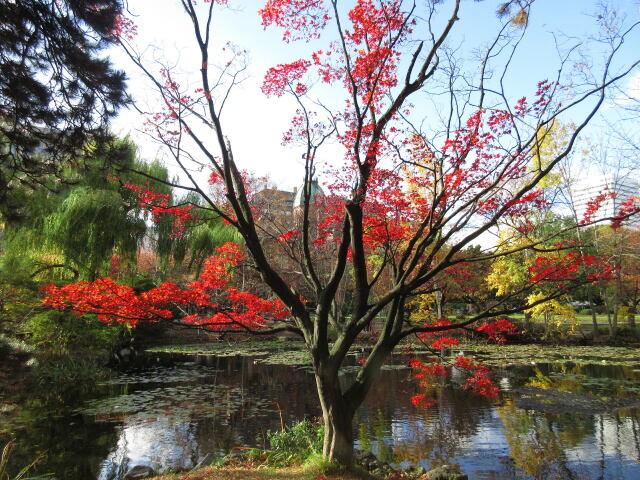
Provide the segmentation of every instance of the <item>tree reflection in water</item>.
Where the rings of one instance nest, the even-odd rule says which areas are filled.
[[[14,462],[26,464],[42,449],[50,454],[37,471],[54,473],[65,480],[114,480],[135,464],[146,464],[161,468],[190,467],[208,453],[221,453],[237,446],[263,446],[266,431],[280,429],[280,413],[286,425],[318,414],[313,377],[303,368],[260,364],[256,359],[245,357],[229,358],[201,357],[196,362],[149,366],[120,374],[114,382],[104,386],[66,411],[39,403],[36,391],[24,396],[31,400],[21,404],[15,431],[19,441]],[[429,408],[415,408],[409,400],[419,389],[408,368],[386,369],[356,416],[358,447],[375,452],[382,460],[398,465],[420,464],[426,467],[455,463],[472,479],[493,480],[597,480],[635,480],[640,478],[640,438],[639,411],[630,409],[611,414],[595,415],[568,413],[551,414],[517,409],[515,389],[533,381],[546,388],[561,388],[582,393],[597,392],[608,395],[625,395],[640,385],[637,373],[621,368],[541,367],[537,370],[521,367],[498,373],[500,383],[506,391],[501,401],[493,402],[441,383],[434,391],[439,404]],[[349,381],[350,371],[346,368],[340,381]],[[72,410],[82,404],[84,414]]]

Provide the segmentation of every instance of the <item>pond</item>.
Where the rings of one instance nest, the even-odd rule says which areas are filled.
[[[640,387],[640,372],[629,367],[595,365],[545,364],[496,370],[495,375],[502,389],[501,398],[491,401],[446,385],[436,391],[438,405],[428,408],[412,406],[409,397],[419,391],[410,369],[402,367],[405,358],[396,358],[385,370],[355,418],[356,447],[373,451],[380,459],[397,466],[421,465],[427,468],[446,463],[455,464],[472,479],[577,479],[630,480],[640,478],[640,408],[601,408],[635,403]],[[58,480],[118,480],[134,465],[150,465],[156,469],[191,468],[210,453],[221,455],[234,447],[263,446],[266,432],[319,414],[313,377],[308,367],[262,364],[259,357],[228,357],[151,354],[139,367],[118,373],[87,394],[55,408],[38,400],[36,392],[9,415],[0,414],[0,442],[13,433],[19,444],[11,460],[15,465],[26,465],[42,451],[47,455],[36,468],[39,473],[52,472]],[[539,392],[568,392],[570,405],[559,405]],[[346,367],[342,377],[346,382],[355,369]],[[593,405],[572,400],[594,399]]]

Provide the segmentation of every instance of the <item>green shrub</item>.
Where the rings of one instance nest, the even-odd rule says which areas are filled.
[[[322,452],[324,433],[324,427],[313,423],[307,420],[302,421],[281,431],[271,432],[267,431],[267,439],[269,443],[270,449],[267,453],[266,459],[266,463],[272,466],[283,467],[303,463],[306,459],[312,455],[316,455]]]
[[[100,321],[93,315],[85,315],[79,316],[73,313],[53,310],[36,314],[27,321],[24,328],[30,335],[30,340],[40,351],[47,351],[57,354],[73,352],[94,355],[109,352],[118,342],[123,332],[123,327],[116,325],[108,325]]]
[[[319,477],[326,475],[343,475],[348,471],[347,467],[340,465],[337,461],[325,459],[321,452],[314,454],[312,454],[305,459],[303,466],[305,472],[312,473]],[[359,465],[350,467],[350,473],[352,474],[360,469]],[[363,478],[371,478],[366,473],[362,472],[359,476]]]
[[[8,281],[6,273],[0,271],[0,332],[12,336],[20,329],[24,321],[34,314],[42,310],[41,300],[36,287],[27,281],[22,281],[19,272],[16,274],[17,278],[13,281]]]
[[[585,308],[587,309],[583,309],[578,312],[579,315],[591,315],[592,312],[590,308]]]
[[[633,328],[627,325],[619,325],[617,330],[617,334],[621,336],[625,336],[636,337],[638,336],[638,331],[637,327]]]

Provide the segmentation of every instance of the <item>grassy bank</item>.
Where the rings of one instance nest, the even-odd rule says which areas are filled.
[[[309,469],[299,466],[297,467],[276,468],[264,467],[257,468],[235,467],[215,467],[205,468],[187,473],[164,475],[155,477],[151,480],[316,480],[320,479],[327,480],[360,480],[373,479],[376,477],[366,476],[359,476],[348,473],[324,473],[320,470]]]
[[[209,467],[187,473],[158,476],[156,480],[200,480],[245,479],[253,480],[272,479],[280,480],[289,479],[316,480],[375,480],[398,474],[387,464],[380,461],[370,453],[355,452],[355,466],[348,470],[337,464],[324,459],[321,452],[324,433],[324,428],[319,424],[304,420],[283,430],[266,433],[270,449],[264,450],[255,449],[232,452],[227,456],[217,460]],[[402,472],[402,479],[417,479],[423,472],[410,469]]]

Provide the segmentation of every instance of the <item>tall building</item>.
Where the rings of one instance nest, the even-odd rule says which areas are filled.
[[[640,198],[640,182],[626,178],[606,177],[601,177],[592,182],[586,181],[582,185],[572,188],[572,196],[574,207],[578,221],[582,221],[591,203],[595,201],[602,194],[604,198],[596,212],[591,217],[590,221],[595,221],[615,216],[619,210],[622,203],[631,197]]]
[[[302,277],[301,261],[292,250],[290,242],[297,242],[297,235],[287,238],[286,233],[302,231],[302,213],[304,205],[304,184],[291,191],[286,191],[273,188],[264,189],[256,193],[253,197],[256,223],[262,245],[273,267],[278,270],[287,283],[306,298],[312,298],[313,292],[309,291],[309,287]],[[310,193],[310,201],[309,232],[312,240],[317,236],[317,229],[322,213],[322,208],[318,208],[325,197],[324,191],[316,180],[312,180],[308,185]],[[270,290],[265,288],[263,292],[255,290],[268,298],[271,294]],[[314,256],[323,253],[321,249],[313,246]],[[255,285],[262,285],[260,280],[256,278]],[[332,264],[326,261],[327,266]]]
[[[269,188],[256,193],[253,200],[257,210],[257,217],[259,222],[274,222],[279,228],[284,227],[292,228],[298,218],[301,211],[304,205],[304,184],[294,188],[293,192]],[[313,205],[318,201],[325,197],[324,191],[317,180],[312,180],[309,185],[310,191],[310,204]]]

